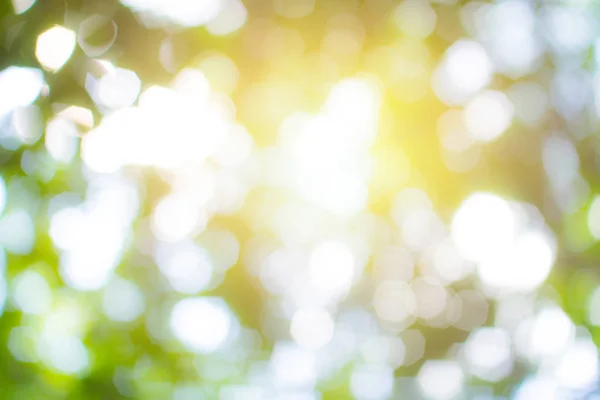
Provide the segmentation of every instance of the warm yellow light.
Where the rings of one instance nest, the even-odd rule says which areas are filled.
[[[37,40],[35,54],[37,59],[44,68],[54,71],[58,71],[68,60],[71,56],[74,50],[76,42],[76,35],[73,31],[61,26],[54,26],[40,35]]]
[[[65,118],[65,119],[76,123],[79,125],[89,129],[93,128],[94,124],[94,119],[92,111],[89,109],[77,106],[70,106],[57,113],[57,116]]]

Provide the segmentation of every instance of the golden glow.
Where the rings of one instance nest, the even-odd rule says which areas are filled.
[[[0,158],[11,165],[0,177],[0,308],[24,314],[7,339],[14,358],[38,364],[54,374],[82,376],[106,364],[102,353],[92,353],[98,320],[103,331],[136,329],[169,355],[163,358],[193,369],[171,375],[182,381],[164,382],[171,373],[150,354],[125,360],[114,372],[114,384],[121,395],[152,380],[163,398],[325,398],[343,396],[372,400],[421,397],[435,400],[481,397],[477,385],[520,376],[514,365],[527,362],[528,379],[509,393],[519,400],[553,399],[564,387],[582,396],[598,372],[598,361],[587,332],[551,301],[572,289],[560,279],[568,266],[551,275],[559,254],[572,250],[563,240],[562,224],[576,215],[590,246],[600,239],[600,198],[589,176],[594,146],[580,160],[580,148],[595,140],[586,129],[598,116],[600,93],[600,56],[589,58],[593,29],[579,8],[555,4],[538,10],[525,1],[193,0],[119,0],[139,29],[151,28],[150,44],[138,37],[132,52],[126,39],[131,30],[120,17],[67,13],[65,24],[37,33],[35,53],[41,69],[10,66],[0,72]],[[587,323],[600,327],[600,286],[591,278],[574,300],[587,306]],[[62,98],[61,79],[71,73],[86,102]],[[48,273],[20,263],[48,252],[56,253]],[[16,12],[25,12],[35,1],[12,0]],[[405,365],[414,376],[397,378],[397,369]],[[443,344],[447,339],[462,341],[451,348],[433,348]],[[62,297],[93,302],[62,305]],[[542,43],[538,27],[553,40]],[[16,266],[4,267],[4,252]],[[443,360],[422,360],[434,353]],[[546,132],[548,123],[563,128]],[[430,347],[432,336],[445,337]],[[98,35],[105,43],[92,45]]]

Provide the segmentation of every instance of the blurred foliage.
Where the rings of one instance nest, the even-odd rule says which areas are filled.
[[[550,303],[561,307],[576,327],[599,343],[598,324],[590,321],[591,299],[600,282],[596,265],[600,251],[591,210],[598,191],[598,55],[595,40],[598,30],[598,3],[591,1],[516,1],[532,9],[540,54],[522,72],[511,73],[492,66],[493,78],[480,88],[509,94],[519,82],[532,82],[545,90],[544,117],[531,123],[511,116],[510,127],[495,139],[473,145],[478,158],[472,167],[455,169],[470,153],[446,153],[439,133],[441,116],[451,110],[461,110],[465,103],[441,100],[433,77],[447,57],[449,48],[478,31],[467,23],[470,8],[492,7],[501,2],[437,0],[430,3],[434,14],[432,32],[420,34],[420,26],[403,28],[412,19],[396,21],[401,2],[389,0],[318,0],[306,15],[291,19],[277,8],[292,1],[244,0],[247,17],[243,26],[225,35],[215,35],[203,26],[183,27],[174,22],[155,21],[114,0],[39,0],[23,13],[15,14],[16,0],[0,3],[0,71],[15,66],[42,69],[46,86],[34,104],[41,109],[44,127],[57,116],[57,104],[90,109],[97,129],[115,110],[98,103],[85,83],[107,74],[102,68],[121,68],[136,72],[144,91],[154,85],[168,86],[185,67],[199,68],[208,54],[225,55],[237,67],[238,79],[227,94],[235,110],[235,119],[251,133],[253,151],[273,149],[284,141],[277,135],[285,119],[296,112],[318,114],[340,80],[357,76],[375,81],[381,96],[377,136],[369,150],[373,158],[366,208],[341,224],[349,233],[369,227],[366,275],[331,313],[360,308],[376,319],[372,299],[376,280],[375,253],[390,242],[402,242],[401,228],[389,223],[379,233],[378,216],[389,216],[402,189],[416,187],[426,193],[441,221],[448,224],[466,198],[477,191],[493,192],[500,197],[535,206],[557,241],[555,261],[547,282],[514,297],[536,309],[521,317],[525,320]],[[139,186],[139,210],[125,236],[117,274],[141,288],[146,306],[144,314],[127,322],[113,321],[103,309],[106,285],[87,291],[68,283],[61,271],[61,251],[51,236],[51,200],[66,192],[84,197],[96,174],[79,152],[69,163],[54,162],[47,154],[44,138],[29,143],[0,147],[1,174],[8,187],[6,212],[25,208],[35,223],[35,238],[30,250],[6,252],[7,302],[0,321],[0,399],[251,399],[341,399],[428,398],[417,378],[428,360],[462,359],[461,346],[480,326],[498,326],[498,305],[515,294],[495,296],[475,273],[443,284],[453,296],[468,293],[477,316],[477,307],[484,310],[482,320],[466,328],[419,318],[409,325],[424,336],[425,350],[412,364],[392,366],[396,383],[394,395],[377,395],[378,380],[363,384],[374,393],[372,398],[355,388],[354,366],[365,364],[360,351],[324,381],[275,395],[227,394],[224,388],[252,384],[281,341],[290,340],[288,316],[274,305],[274,296],[251,266],[250,243],[261,241],[261,251],[272,251],[283,242],[271,217],[287,203],[292,204],[290,219],[314,219],[310,227],[329,236],[329,214],[308,206],[305,214],[295,216],[297,198],[287,190],[264,183],[249,185],[238,210],[212,214],[207,228],[232,233],[242,249],[222,275],[204,289],[186,293],[172,288],[157,266],[156,255],[145,247],[153,233],[148,227],[159,202],[172,190],[174,178],[163,168],[123,165],[118,172]],[[199,294],[224,299],[247,337],[214,354],[190,351],[169,334],[168,313],[181,298]],[[52,314],[59,310],[72,316],[54,323],[68,327],[70,317],[89,357],[86,367],[71,371],[41,360],[45,342],[39,338],[51,312],[25,313],[14,296],[16,277],[26,270],[38,272],[51,288]],[[517,391],[524,382],[536,374],[543,360],[523,355],[513,343],[510,373],[495,382],[465,373],[465,388],[454,397],[442,394],[437,398],[486,399],[500,398],[535,399]],[[103,53],[91,56],[78,44],[64,66],[54,73],[41,65],[35,53],[37,37],[56,24],[72,30],[91,47],[114,41]],[[574,9],[588,25],[587,39],[558,37],[544,23],[547,13]],[[576,150],[577,177],[556,189],[552,174],[569,155],[569,146]],[[543,399],[582,399],[595,390],[597,378],[585,393],[558,389]],[[419,275],[426,275],[432,249],[411,249]],[[228,247],[224,252],[201,233],[194,240],[203,245],[214,260],[233,254]],[[549,137],[560,137],[567,143],[546,161],[545,153]],[[81,30],[82,22],[95,15],[105,21],[89,35]],[[400,338],[408,330],[380,323],[381,335]],[[552,47],[562,40],[584,41],[583,48],[562,50]],[[52,353],[78,354],[74,344],[61,344]],[[2,114],[2,135],[11,135],[10,117]],[[219,92],[219,81],[204,71],[214,91]],[[92,127],[78,126],[82,142]],[[539,98],[524,98],[525,109]],[[251,175],[253,163],[239,168]],[[13,95],[0,90],[0,102]],[[561,14],[556,21],[574,23]],[[557,84],[562,73],[573,75]],[[505,61],[498,56],[490,59],[499,64]],[[485,34],[472,40],[485,42]],[[569,90],[581,86],[583,94]],[[336,224],[344,218],[330,217]],[[408,349],[412,339],[403,339]]]

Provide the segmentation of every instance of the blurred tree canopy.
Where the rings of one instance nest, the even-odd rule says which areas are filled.
[[[3,260],[0,293],[0,399],[277,399],[281,400],[352,399],[592,399],[597,390],[599,369],[600,279],[596,266],[600,251],[599,145],[598,4],[592,0],[525,0],[481,1],[443,0],[13,0],[0,3],[0,242]]]

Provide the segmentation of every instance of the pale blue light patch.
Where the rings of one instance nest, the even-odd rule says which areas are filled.
[[[27,106],[34,102],[41,92],[45,84],[43,73],[40,69],[11,66],[0,72],[0,92],[3,96],[0,96],[0,119],[4,118],[12,111],[17,108]]]
[[[5,215],[0,221],[0,243],[9,253],[25,255],[31,252],[35,243],[35,229],[33,221],[30,215],[24,209],[16,209]]]

